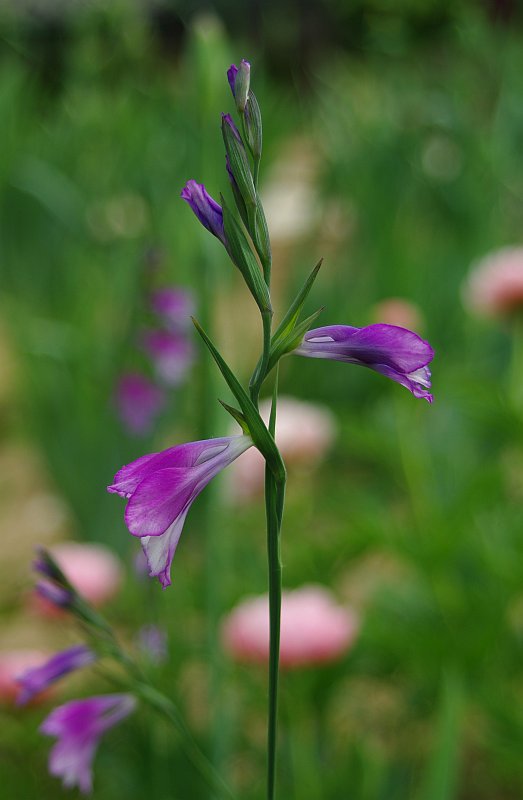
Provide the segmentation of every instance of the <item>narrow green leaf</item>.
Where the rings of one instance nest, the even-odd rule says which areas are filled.
[[[266,460],[277,481],[283,481],[285,477],[285,469],[280,454],[272,436],[271,436],[252,401],[239,382],[230,368],[198,322],[192,317],[193,323],[214,359],[224,378],[239,404],[244,416],[254,443]]]
[[[312,271],[304,285],[296,297],[283,319],[280,323],[273,336],[273,341],[275,345],[279,339],[289,334],[293,329],[298,319],[304,304],[313,285],[323,262],[322,258]]]
[[[243,431],[244,435],[250,435],[250,431],[247,424],[245,417],[242,412],[219,399],[220,403],[223,407],[235,420],[239,424]]]

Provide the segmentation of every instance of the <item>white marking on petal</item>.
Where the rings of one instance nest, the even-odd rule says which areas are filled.
[[[319,336],[321,337],[306,338],[305,342],[310,343],[320,343],[333,342],[336,340],[332,337],[328,336]]]

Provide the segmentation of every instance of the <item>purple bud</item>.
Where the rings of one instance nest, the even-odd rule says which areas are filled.
[[[236,76],[238,72],[238,68],[233,64],[232,64],[227,71],[227,76],[233,97],[235,96],[235,84]]]
[[[222,123],[226,124],[230,129],[236,139],[239,143],[243,145],[243,143],[239,132],[230,114],[222,114]]]
[[[46,580],[47,581],[39,581],[36,586],[36,592],[47,601],[56,607],[65,609],[70,608],[73,600],[73,596],[71,592],[64,588],[56,584]]]
[[[203,226],[219,239],[226,246],[226,241],[223,226],[223,216],[221,206],[209,195],[204,186],[191,179],[182,190],[181,196],[189,205]]]

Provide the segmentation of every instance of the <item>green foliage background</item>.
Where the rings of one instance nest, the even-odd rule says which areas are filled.
[[[275,249],[279,312],[320,255],[326,257],[310,309],[325,305],[324,321],[363,325],[372,321],[372,306],[384,297],[401,296],[419,304],[435,354],[433,377],[435,404],[430,408],[379,376],[344,365],[289,359],[282,365],[282,392],[327,404],[336,413],[341,435],[319,471],[291,474],[283,546],[286,587],[317,581],[358,606],[363,626],[355,648],[335,667],[283,676],[280,795],[301,800],[517,800],[523,793],[522,555],[523,417],[519,321],[486,323],[467,315],[460,291],[471,262],[497,247],[520,243],[523,211],[523,34],[514,8],[508,26],[501,11],[512,6],[440,3],[326,3],[317,37],[309,35],[320,6],[301,19],[292,3],[285,18],[268,2],[255,36],[232,2],[215,8],[226,24],[196,16],[190,6],[162,7],[147,19],[131,5],[94,6],[47,18],[3,13],[0,112],[4,134],[0,155],[0,313],[17,365],[17,386],[0,408],[2,441],[28,443],[42,453],[48,474],[72,511],[76,537],[107,542],[126,559],[130,575],[110,615],[127,638],[151,617],[169,628],[171,664],[151,669],[155,680],[178,699],[199,737],[245,800],[263,797],[265,680],[264,672],[232,665],[208,646],[205,550],[200,529],[205,510],[195,508],[175,560],[173,587],[165,593],[132,577],[133,546],[122,523],[122,505],[103,491],[118,465],[167,443],[198,438],[201,365],[149,441],[132,440],[119,428],[110,399],[121,369],[144,365],[133,334],[146,317],[144,291],[157,281],[201,289],[204,259],[212,279],[216,336],[229,360],[246,376],[252,365],[241,341],[256,325],[255,308],[236,317],[236,302],[251,303],[217,244],[201,231],[177,196],[187,178],[203,179],[214,196],[225,186],[218,113],[232,106],[223,73],[230,62],[249,55],[265,124],[264,174],[301,140],[315,156],[314,185],[319,211],[308,232],[290,247]],[[209,796],[162,724],[143,713],[113,732],[100,749],[95,768],[95,798],[195,798]],[[213,617],[247,594],[265,591],[263,507],[258,501],[240,511],[216,510],[219,591]],[[43,711],[2,709],[0,775],[9,800],[69,796],[45,771],[48,743],[36,731]],[[222,683],[218,701],[208,687],[208,659],[218,662]],[[2,600],[5,621],[19,611],[18,597]],[[162,252],[158,274],[148,268],[152,250]],[[229,423],[216,411],[216,435]],[[89,689],[105,690],[100,677]]]

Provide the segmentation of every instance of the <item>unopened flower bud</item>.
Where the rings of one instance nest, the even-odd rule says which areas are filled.
[[[233,63],[227,72],[228,79],[238,112],[242,114],[244,113],[249,92],[250,80],[250,64],[247,60],[242,60],[238,69]]]

